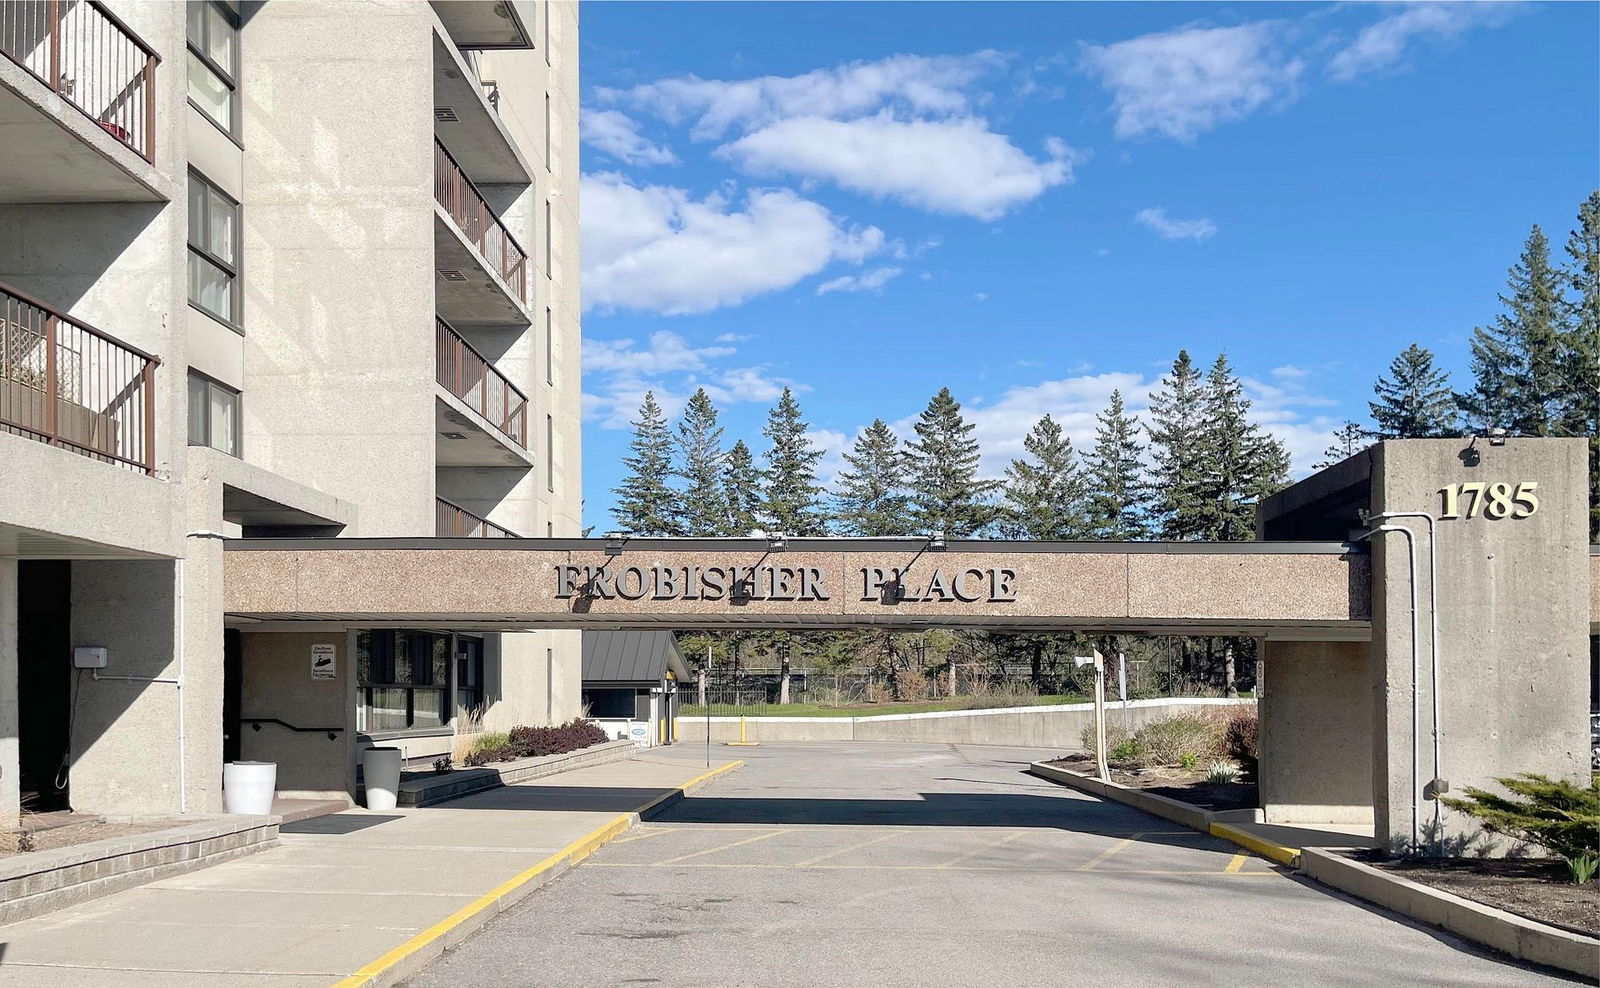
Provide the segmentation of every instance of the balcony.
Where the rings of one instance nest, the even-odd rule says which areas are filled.
[[[511,466],[525,469],[530,466],[527,450],[527,398],[445,320],[436,318],[436,383],[453,401],[441,395],[436,404],[437,464],[441,466]]]
[[[534,47],[530,33],[518,15],[515,4],[506,0],[432,0],[433,9],[455,44],[463,49],[530,49]]]
[[[104,462],[151,475],[155,469],[154,373],[159,360],[14,289],[0,283],[0,431],[31,438]]]
[[[156,52],[97,0],[26,0],[0,3],[0,128],[7,135],[7,152],[0,164],[0,202],[149,201],[163,198],[152,165],[155,157],[155,71],[160,59]]]
[[[444,498],[436,498],[436,536],[456,538],[466,537],[477,538],[521,538],[517,534],[475,515],[459,505]]]
[[[441,142],[435,141],[435,189],[437,206],[435,242],[440,281],[437,293],[439,311],[446,317],[464,323],[526,324],[528,256],[491,208],[485,198]]]

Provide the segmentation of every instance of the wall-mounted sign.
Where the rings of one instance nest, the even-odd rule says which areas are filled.
[[[840,586],[826,569],[812,566],[647,566],[599,567],[564,564],[556,566],[556,598],[574,598],[640,600],[829,601],[833,588]],[[861,601],[995,603],[1016,602],[1016,571],[1004,567],[938,568],[920,572],[894,567],[859,567],[849,581],[851,592],[859,592]]]
[[[1446,485],[1436,492],[1442,497],[1442,509],[1438,519],[1474,518],[1481,514],[1488,519],[1523,518],[1531,516],[1539,510],[1540,504],[1537,494],[1538,481],[1523,481],[1518,483],[1477,481],[1473,482]]]
[[[311,645],[311,679],[316,680],[332,680],[337,678],[336,663],[336,646],[331,643],[320,643]]]

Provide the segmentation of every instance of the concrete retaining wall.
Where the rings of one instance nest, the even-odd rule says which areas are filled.
[[[1082,731],[1093,726],[1093,703],[857,717],[763,717],[746,719],[746,737],[752,741],[873,741],[943,743],[1055,748],[1080,751]],[[1126,717],[1132,729],[1176,714],[1205,709],[1254,706],[1254,700],[1184,698],[1131,701],[1125,714],[1121,703],[1108,704],[1108,723],[1118,724]],[[711,717],[711,741],[739,741],[739,718]],[[683,717],[678,720],[678,736],[682,742],[706,741],[706,718]]]
[[[459,769],[446,774],[407,781],[401,784],[398,794],[398,805],[417,807],[429,806],[472,793],[524,782],[573,770],[628,759],[640,750],[630,741],[613,741],[572,752],[468,769]]]
[[[216,816],[192,824],[125,837],[107,839],[63,848],[25,853],[0,860],[0,923],[16,922],[125,889],[192,871],[276,845],[280,818],[269,816]]]

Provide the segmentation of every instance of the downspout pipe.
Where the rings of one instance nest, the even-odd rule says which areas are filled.
[[[1425,511],[1395,511],[1369,516],[1369,520],[1417,518],[1427,523],[1428,537],[1429,618],[1430,624],[1429,649],[1433,760],[1433,800],[1436,856],[1443,856],[1443,842],[1442,805],[1438,788],[1443,778],[1442,757],[1441,703],[1439,685],[1440,671],[1438,637],[1436,517]]]
[[[1357,541],[1368,539],[1377,533],[1390,532],[1404,534],[1407,542],[1412,629],[1411,638],[1411,788],[1411,829],[1410,850],[1414,853],[1420,844],[1419,813],[1419,793],[1420,733],[1419,729],[1420,707],[1418,684],[1420,669],[1420,616],[1418,602],[1418,590],[1415,533],[1405,526],[1381,524],[1358,536]]]

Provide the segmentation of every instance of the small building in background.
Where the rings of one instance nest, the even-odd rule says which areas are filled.
[[[637,746],[648,747],[671,744],[676,740],[676,720],[679,705],[678,686],[689,678],[687,663],[674,634],[666,631],[584,631],[582,637],[582,698],[587,717],[604,728],[612,738],[632,740]]]

